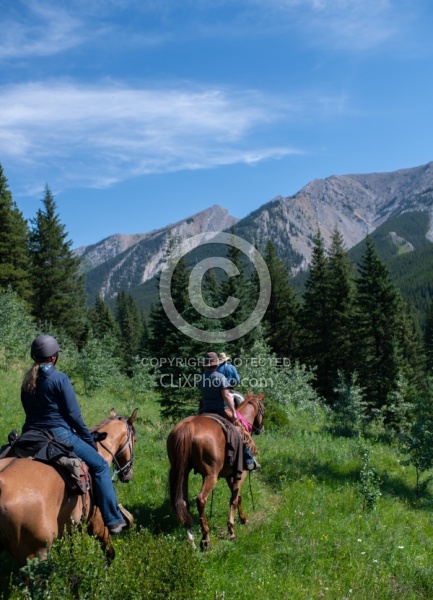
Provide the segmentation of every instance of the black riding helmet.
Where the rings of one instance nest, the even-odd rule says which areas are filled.
[[[57,341],[55,338],[49,335],[39,335],[34,339],[32,343],[30,353],[32,358],[35,362],[39,362],[42,359],[48,358],[57,354],[61,351],[61,350]]]

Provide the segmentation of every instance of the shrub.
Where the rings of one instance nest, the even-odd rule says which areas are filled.
[[[76,368],[83,381],[84,393],[89,395],[96,390],[106,385],[110,386],[114,380],[119,379],[120,375],[119,361],[113,355],[109,339],[100,339],[91,337],[77,357],[77,361]]]
[[[363,395],[362,388],[358,385],[356,374],[351,375],[349,379],[345,379],[343,375],[339,372],[338,377],[338,384],[334,391],[336,392],[336,399],[333,405],[330,419],[332,431],[339,435],[343,435],[348,437],[357,436],[363,431],[366,423],[366,417],[367,403],[363,399]]]
[[[0,356],[4,367],[8,368],[9,364],[16,359],[22,359],[28,356],[30,346],[32,341],[36,334],[36,329],[32,319],[23,301],[18,297],[16,293],[9,289],[0,293]]]
[[[257,393],[266,392],[267,398],[277,403],[290,415],[294,408],[314,412],[321,406],[321,402],[311,383],[315,375],[304,365],[298,363],[290,364],[282,364],[282,360],[272,353],[268,345],[260,338],[254,344],[251,350],[240,356],[242,365],[239,369],[242,383],[247,389]]]
[[[376,509],[378,500],[382,495],[380,488],[380,480],[376,470],[371,464],[370,459],[371,451],[360,441],[359,445],[362,462],[362,467],[360,473],[360,480],[359,489],[363,498],[363,510],[372,511]]]
[[[413,406],[414,414],[412,422],[405,432],[400,435],[399,439],[401,452],[408,457],[400,463],[404,465],[414,465],[416,474],[416,491],[418,495],[426,488],[433,478],[433,476],[429,476],[423,481],[421,481],[421,474],[432,469],[433,465],[433,396],[432,383],[429,382],[430,389],[422,396],[416,399]]]
[[[10,599],[15,600],[26,598],[38,599],[47,598],[62,598],[62,600],[107,598],[111,600],[164,598],[175,600],[187,599],[194,596],[194,589],[202,580],[203,569],[200,557],[189,545],[179,542],[168,536],[153,536],[145,530],[130,531],[123,538],[116,541],[116,558],[107,570],[104,556],[96,539],[75,528],[71,534],[56,540],[46,560],[33,559],[20,571],[24,579],[16,581],[12,588]]]

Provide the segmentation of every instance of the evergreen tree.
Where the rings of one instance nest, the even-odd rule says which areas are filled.
[[[299,305],[294,288],[290,285],[290,274],[283,261],[278,257],[273,243],[270,240],[267,244],[264,258],[271,278],[271,292],[269,305],[263,319],[265,335],[272,350],[278,356],[293,359],[297,357],[298,335],[298,327],[297,320],[299,309]]]
[[[30,290],[29,273],[30,265],[28,247],[28,229],[27,224],[12,198],[12,195],[8,187],[7,179],[4,175],[2,166],[0,164],[0,287],[5,289],[9,286],[14,291],[23,299],[28,299],[30,295]]]
[[[329,323],[327,351],[328,357],[328,377],[329,385],[326,391],[327,398],[332,404],[338,396],[337,388],[341,386],[342,380],[346,379],[349,386],[354,369],[352,346],[352,333],[355,289],[354,284],[354,271],[353,266],[347,254],[342,236],[336,228],[331,239],[331,245],[328,255],[328,315]]]
[[[424,344],[426,360],[426,368],[431,375],[433,371],[433,301],[430,301],[427,313],[426,323],[424,335]]]
[[[116,312],[115,316],[119,331],[120,341],[120,351],[124,370],[128,375],[132,375],[131,370],[132,358],[138,354],[142,331],[142,325],[140,315],[136,304],[132,296],[124,291],[120,291],[116,298]]]
[[[370,409],[370,415],[379,410],[385,418],[385,422],[392,422],[393,416],[387,409],[390,398],[397,392],[400,375],[399,352],[397,332],[399,321],[399,298],[397,290],[390,277],[388,269],[380,259],[369,236],[366,241],[366,250],[359,268],[359,276],[356,282],[357,289],[355,326],[357,357],[357,368],[360,382]]]
[[[248,277],[246,273],[245,256],[234,244],[229,244],[227,248],[227,260],[237,268],[238,272],[236,275],[230,276],[225,275],[222,279],[219,290],[220,290],[219,305],[221,306],[231,299],[235,299],[237,306],[230,314],[220,319],[220,326],[223,331],[239,330],[239,337],[227,343],[224,351],[237,356],[242,352],[252,347],[257,336],[254,329],[243,335],[242,334],[241,326],[252,313],[256,305],[258,297],[258,291],[254,278]],[[236,234],[233,228],[231,234]]]
[[[420,393],[424,393],[426,388],[426,357],[422,334],[418,322],[413,305],[409,302],[405,304],[399,293],[398,298],[398,324],[396,332],[400,351],[401,365],[402,373],[409,386],[408,392],[416,398]],[[411,401],[409,397],[406,400]]]
[[[33,314],[37,319],[51,322],[55,329],[62,329],[73,339],[78,342],[84,330],[86,310],[85,306],[84,283],[83,277],[80,273],[80,259],[73,254],[71,249],[72,241],[67,241],[67,233],[56,211],[56,204],[50,189],[46,186],[43,202],[43,209],[39,209],[36,216],[31,222],[30,244],[32,296],[31,301]]]
[[[219,285],[217,277],[214,269],[209,269],[205,274],[203,280],[203,296],[207,304],[212,307],[217,308],[219,302],[220,296]]]
[[[332,380],[330,374],[330,365],[328,347],[332,325],[330,320],[329,299],[330,294],[329,285],[329,267],[322,236],[319,230],[314,239],[314,243],[309,271],[302,300],[302,305],[300,313],[300,353],[302,361],[308,366],[315,369],[316,377],[316,387],[319,393],[326,397],[332,394]]]
[[[416,489],[417,493],[424,491],[433,478],[431,474],[423,481],[420,480],[423,473],[431,471],[433,464],[433,381],[428,377],[425,388],[425,391],[416,398],[413,403],[413,416],[410,424],[407,430],[400,435],[401,450],[407,457],[406,461],[401,461],[402,464],[413,465],[416,471]]]
[[[158,298],[158,302],[153,305],[149,317],[149,349],[153,363],[158,365],[158,377],[157,382],[160,392],[160,400],[162,415],[166,418],[175,419],[180,417],[187,411],[191,412],[196,408],[197,402],[192,399],[194,393],[191,386],[189,390],[186,382],[182,375],[187,376],[186,369],[186,361],[191,357],[189,346],[190,338],[174,325],[166,313],[162,302]],[[170,296],[180,316],[185,315],[188,300],[187,292],[188,288],[188,270],[182,257],[173,272],[171,281]],[[167,261],[170,261],[170,252],[175,244],[171,241],[167,253]],[[161,289],[159,276],[158,284]]]
[[[200,362],[205,352],[212,350],[217,352],[223,350],[220,344],[212,344],[211,349],[209,342],[203,341],[190,330],[184,330],[183,325],[175,326],[165,312],[162,303],[158,302],[152,308],[149,320],[149,345],[153,359],[159,360],[159,371],[158,376],[160,391],[160,401],[163,417],[177,419],[197,411],[199,395],[196,385],[197,378],[201,372]],[[173,272],[171,282],[170,295],[178,313],[186,323],[202,332],[214,332],[221,331],[220,320],[200,313],[196,308],[199,299],[209,307],[216,308],[220,306],[217,283],[213,273],[206,271],[200,279],[200,287],[189,286],[191,276],[182,257]]]
[[[184,342],[185,335],[173,324],[167,315],[160,300],[152,306],[149,319],[149,331],[150,335],[149,342],[150,349],[152,354],[155,358],[160,359],[178,356]],[[179,262],[174,270],[171,282],[170,296],[178,313],[182,315],[186,308],[188,299],[187,295],[188,285],[188,270],[183,257]],[[158,287],[160,283],[160,276],[158,279]]]
[[[147,358],[150,354],[150,333],[146,316],[143,310],[141,314],[141,333],[138,350],[138,355],[142,358],[146,356]]]
[[[115,319],[110,309],[103,299],[102,295],[98,295],[95,300],[93,307],[89,309],[89,319],[91,328],[94,336],[98,339],[102,340],[108,335],[119,335],[119,330]]]

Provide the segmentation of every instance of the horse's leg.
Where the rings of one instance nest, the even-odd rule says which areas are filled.
[[[91,535],[95,535],[99,541],[104,552],[108,566],[115,559],[115,551],[111,541],[110,535],[108,529],[104,524],[99,508],[94,506],[90,517],[88,520],[88,533]]]
[[[241,524],[246,525],[244,524],[249,524],[249,522],[244,512],[243,513],[242,501],[242,497],[240,493],[238,496],[238,503],[237,507],[238,511],[238,515],[241,522]]]
[[[196,499],[199,516],[199,518],[202,534],[202,538],[200,544],[201,549],[206,551],[210,546],[210,541],[209,534],[210,530],[205,513],[205,508],[209,495],[216,485],[217,479],[217,473],[211,472],[210,474],[203,476],[203,482],[201,490]]]
[[[185,473],[184,478],[182,484],[182,494],[185,507],[189,515],[189,480],[190,468]],[[195,543],[191,525],[186,522],[185,527],[188,541],[191,545],[193,549],[196,549],[196,545]]]
[[[247,518],[246,518],[242,508],[242,497],[240,493],[240,490],[243,483],[247,474],[245,470],[242,474],[241,479],[236,481],[231,477],[226,479],[231,492],[230,503],[230,509],[229,518],[227,523],[228,529],[229,539],[235,539],[234,526],[234,521],[236,509],[237,509],[240,519],[242,524],[247,524],[248,522]]]

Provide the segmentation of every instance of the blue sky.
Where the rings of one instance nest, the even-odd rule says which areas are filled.
[[[418,166],[433,160],[433,3],[425,0],[3,0],[0,27],[0,159],[14,199],[26,218],[33,217],[40,205],[46,183],[54,193],[60,215],[74,247],[94,243],[114,233],[140,233],[164,226],[218,203],[239,219],[278,195],[291,196],[311,180],[339,174],[379,172]]]

